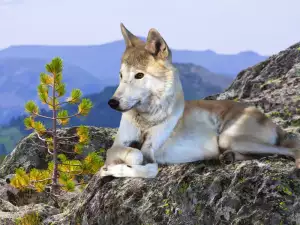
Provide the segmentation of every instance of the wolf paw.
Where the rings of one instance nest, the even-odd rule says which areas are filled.
[[[156,163],[150,163],[152,164],[147,164],[145,165],[147,172],[145,177],[148,178],[153,178],[157,176],[158,172],[158,164]]]
[[[219,161],[220,159],[221,164],[227,165],[235,162],[235,153],[232,151],[225,151],[224,153],[219,156]]]
[[[101,177],[109,176],[110,174],[109,175],[108,170],[107,165],[106,167],[105,165],[101,167],[99,171],[100,178]]]
[[[143,155],[141,151],[136,149],[130,148],[132,149],[127,149],[128,153],[126,154],[125,155],[124,159],[123,159],[126,164],[131,165],[141,165],[143,162]]]

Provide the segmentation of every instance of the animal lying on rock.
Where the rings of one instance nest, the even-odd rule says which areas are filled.
[[[111,108],[122,112],[122,116],[117,134],[112,146],[107,152],[107,158],[105,164],[100,170],[101,176],[127,177],[135,177],[154,178],[158,172],[158,164],[168,164],[185,163],[210,159],[222,159],[229,156],[235,160],[242,160],[251,159],[251,154],[276,154],[294,157],[298,169],[300,165],[300,140],[286,140],[284,131],[263,113],[256,108],[230,100],[207,100],[185,101],[181,83],[178,75],[172,63],[172,53],[166,42],[157,30],[150,28],[146,43],[134,35],[121,23],[121,29],[126,45],[126,49],[123,54],[120,72],[120,84],[108,103]],[[140,146],[133,146],[133,143],[140,143]]]

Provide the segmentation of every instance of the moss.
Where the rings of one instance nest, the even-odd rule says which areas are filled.
[[[284,185],[279,185],[275,188],[280,192],[284,192],[283,193],[289,196],[292,196],[292,193],[290,189],[288,189],[290,188]]]
[[[292,101],[295,102],[300,101],[300,96],[293,96]]]
[[[279,203],[279,206],[282,210],[287,211],[288,209],[285,202],[284,203],[283,201]]]
[[[195,212],[198,217],[201,216],[201,209],[202,211],[201,207],[202,208],[200,203],[198,203],[195,208]]]
[[[291,123],[292,126],[296,126],[296,127],[300,126],[300,119],[295,119],[297,120],[292,120]]]
[[[270,79],[265,82],[265,83],[260,86],[260,88],[262,88],[269,84],[273,83],[277,83],[276,84],[281,82],[281,79],[279,78],[277,79]]]
[[[275,112],[271,112],[269,115],[272,117],[281,117],[281,113],[277,111],[273,111]]]
[[[246,179],[243,177],[239,179],[239,183],[244,183]]]
[[[233,99],[233,101],[238,102],[239,98],[237,97]]]
[[[166,209],[165,212],[166,215],[170,215],[170,209]]]
[[[161,207],[165,208],[165,213],[166,215],[170,215],[171,210],[170,207],[169,200],[168,199],[164,199],[163,201],[164,205]]]
[[[184,194],[188,188],[189,186],[190,185],[185,182],[184,182],[180,185],[179,190],[179,192],[182,194]]]
[[[285,176],[277,176],[275,179],[275,177],[271,180],[276,180],[281,182],[279,183],[281,184],[277,185],[276,190],[289,196],[295,195],[296,196],[300,196],[300,180],[296,179],[289,178]]]
[[[288,118],[292,116],[292,114],[289,110],[287,106],[285,106],[284,109],[284,117]]]

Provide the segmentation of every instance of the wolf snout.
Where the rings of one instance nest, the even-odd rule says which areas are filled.
[[[112,98],[112,99],[109,100],[108,103],[111,108],[116,109],[119,107],[120,102],[117,100]]]

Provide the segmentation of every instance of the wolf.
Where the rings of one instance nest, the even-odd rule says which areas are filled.
[[[126,47],[122,56],[119,77],[119,85],[108,103],[111,108],[122,113],[120,125],[113,144],[107,151],[105,164],[100,170],[100,176],[153,178],[157,176],[159,164],[178,164],[213,159],[221,160],[228,159],[232,162],[250,159],[256,154],[261,155],[271,154],[284,155],[295,159],[296,167],[300,168],[300,143],[298,139],[286,139],[286,133],[262,112],[258,108],[230,100],[196,100],[186,101],[178,74],[172,63],[172,52],[164,39],[158,31],[152,27],[149,31],[145,42],[133,34],[121,23],[121,31],[125,41]]]

